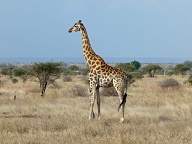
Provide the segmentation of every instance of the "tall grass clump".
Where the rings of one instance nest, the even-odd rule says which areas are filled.
[[[174,79],[167,79],[163,81],[158,84],[161,88],[179,88],[180,86],[179,82],[178,82]]]
[[[72,80],[72,79],[71,75],[66,75],[68,76],[63,76],[63,82],[71,82]]]
[[[79,85],[75,84],[77,85],[73,85],[68,91],[68,95],[72,97],[79,96],[79,97],[83,97],[88,96],[88,90],[83,86]]]

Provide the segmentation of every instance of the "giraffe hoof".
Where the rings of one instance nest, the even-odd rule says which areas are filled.
[[[120,123],[124,123],[124,118],[121,118],[120,121]]]
[[[89,116],[89,120],[91,120],[95,118],[95,115],[93,111],[91,114],[91,116]]]
[[[91,116],[93,120],[95,117],[95,115],[93,111]]]

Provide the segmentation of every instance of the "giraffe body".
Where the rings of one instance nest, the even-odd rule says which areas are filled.
[[[92,48],[90,43],[86,29],[82,23],[81,24],[81,20],[80,20],[76,23],[75,23],[73,27],[69,29],[69,32],[75,32],[79,31],[81,32],[83,48],[84,57],[88,65],[90,70],[89,75],[89,79],[90,85],[89,89],[90,95],[90,106],[89,119],[92,119],[94,116],[93,108],[95,100],[97,97],[98,113],[98,117],[100,120],[100,100],[99,87],[109,87],[114,86],[119,96],[120,102],[122,106],[122,116],[120,120],[122,122],[124,122],[124,109],[126,100],[122,103],[124,95],[126,94],[127,90],[127,84],[128,82],[127,77],[125,72],[118,68],[112,67],[105,63],[104,59],[95,53]]]

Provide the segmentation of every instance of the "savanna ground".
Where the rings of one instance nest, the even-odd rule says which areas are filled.
[[[88,86],[85,83],[85,77],[79,76],[72,77],[72,82],[63,82],[62,78],[58,80],[56,84],[48,86],[45,97],[40,96],[39,84],[34,80],[29,80],[25,83],[21,82],[14,84],[6,77],[1,76],[0,91],[0,143],[3,144],[23,143],[28,144],[51,144],[56,143],[61,144],[65,143],[70,144],[99,144],[103,143],[110,144],[117,144],[115,143],[128,144],[130,143],[135,144],[168,144],[172,143],[175,144],[192,143],[192,87],[183,83],[188,77],[174,76],[158,76],[155,78],[150,78],[146,77],[137,81],[129,87],[129,93],[133,97],[127,97],[127,100],[125,112],[125,123],[119,123],[120,114],[117,110],[119,103],[118,96],[101,96],[101,120],[95,119],[91,121],[88,120],[89,104],[89,100],[87,94],[87,90]],[[158,86],[158,83],[168,78],[172,78],[178,81],[182,85],[178,88],[173,88],[163,89]],[[16,100],[12,99],[15,94],[17,96]],[[95,114],[97,113],[96,109],[97,107],[95,103]]]

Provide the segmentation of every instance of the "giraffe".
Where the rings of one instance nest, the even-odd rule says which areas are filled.
[[[95,99],[97,98],[98,118],[99,120],[101,115],[100,108],[100,99],[99,88],[102,87],[107,87],[114,86],[117,92],[119,97],[120,103],[118,110],[122,105],[122,111],[121,115],[120,122],[124,123],[124,107],[125,109],[127,86],[128,80],[125,72],[118,68],[113,67],[108,65],[104,60],[104,59],[95,53],[91,46],[87,32],[85,27],[81,21],[80,19],[79,21],[72,26],[69,30],[68,32],[70,33],[72,32],[76,32],[80,31],[82,39],[83,51],[85,60],[89,67],[90,72],[89,73],[89,83],[90,103],[89,120],[93,119],[94,117],[93,106],[94,108]]]

